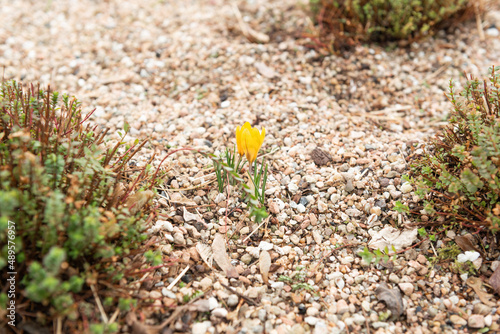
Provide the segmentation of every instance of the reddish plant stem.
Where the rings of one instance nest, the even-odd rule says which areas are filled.
[[[162,160],[158,166],[154,175],[152,179],[152,181],[151,186],[147,189],[151,189],[153,187],[154,183],[154,181],[156,178],[161,166],[166,159],[171,155],[180,151],[194,151],[198,152],[199,151],[193,148],[188,147],[186,148],[182,148],[174,150],[168,153]]]

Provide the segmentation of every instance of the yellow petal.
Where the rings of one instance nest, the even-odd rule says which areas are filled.
[[[266,132],[265,128],[263,126],[260,136],[261,141],[260,142],[260,147],[263,144]]]
[[[249,138],[247,138],[246,145],[246,152],[247,158],[249,162],[253,162],[256,158],[261,145],[261,143],[262,145],[260,132],[256,128],[252,128],[249,132],[247,136],[249,136]]]
[[[236,140],[238,152],[240,156],[244,155],[244,146],[243,148],[242,143],[241,134],[243,129],[242,128],[238,126],[236,129]]]
[[[242,129],[249,129],[250,131],[251,127],[251,124],[248,122],[246,122],[242,127]]]
[[[250,130],[251,128],[251,126],[249,122],[247,122],[241,127],[237,127],[236,130],[236,139],[238,152],[240,155],[241,156],[245,154],[245,147],[242,142],[242,132],[246,129]]]
[[[243,154],[245,154],[248,160],[248,155],[247,144],[248,146],[247,141],[249,140],[250,134],[248,129],[243,129],[241,132],[241,145]]]

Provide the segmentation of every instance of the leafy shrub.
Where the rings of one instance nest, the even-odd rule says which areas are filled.
[[[491,67],[489,81],[480,81],[471,77],[467,81],[464,88],[458,96],[450,80],[450,90],[447,96],[453,106],[449,123],[442,132],[435,137],[426,153],[418,158],[412,165],[413,182],[417,184],[419,192],[425,203],[424,210],[426,219],[431,218],[426,224],[439,223],[452,220],[466,226],[484,228],[488,227],[495,231],[500,230],[500,78],[499,67]]]
[[[25,89],[15,82],[2,83],[0,94],[0,266],[3,283],[7,279],[6,272],[17,271],[17,287],[30,302],[27,313],[36,311],[37,303],[43,304],[46,318],[38,316],[38,321],[46,322],[56,315],[76,319],[80,311],[78,302],[88,298],[90,285],[103,281],[111,282],[122,277],[126,268],[121,259],[139,246],[145,238],[144,206],[153,196],[153,191],[147,189],[156,185],[157,174],[151,171],[149,166],[142,167],[135,175],[127,167],[130,160],[146,143],[137,141],[131,146],[123,142],[128,130],[127,124],[119,142],[111,147],[106,148],[105,137],[109,130],[99,130],[86,122],[89,116],[82,118],[80,102],[67,96],[33,87]],[[3,293],[0,299],[4,303],[7,297]],[[7,245],[15,245],[14,251]]]
[[[382,42],[398,40],[412,40],[430,34],[434,30],[443,28],[463,19],[470,17],[473,12],[472,7],[473,2],[468,0],[309,0],[313,17],[319,28],[320,37],[325,39],[333,46],[334,50],[355,45],[359,42]]]

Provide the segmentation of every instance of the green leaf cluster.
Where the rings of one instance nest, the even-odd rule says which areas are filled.
[[[425,154],[416,159],[412,165],[413,183],[417,185],[419,194],[424,201],[425,212],[435,220],[444,218],[467,226],[488,227],[495,231],[500,230],[500,80],[499,67],[491,67],[489,80],[481,81],[471,77],[467,81],[463,90],[457,94],[454,84],[450,80],[448,98],[453,107],[450,113],[449,124],[427,146]]]
[[[140,246],[145,237],[144,208],[154,192],[142,191],[157,184],[157,176],[146,166],[135,174],[128,170],[128,162],[147,142],[125,144],[124,139],[130,127],[126,122],[124,132],[116,144],[107,145],[107,130],[101,130],[86,121],[91,116],[82,114],[80,102],[74,98],[34,86],[24,87],[14,81],[1,83],[0,90],[0,268],[5,281],[6,266],[13,264],[18,278],[17,293],[26,296],[33,304],[32,310],[36,311],[36,305],[43,307],[48,322],[53,317],[66,316],[74,318],[78,315],[78,302],[82,295],[89,296],[89,287],[86,282],[95,282],[94,277],[111,282],[115,278],[123,277],[123,272],[126,268],[120,260],[134,249]],[[8,245],[15,244],[15,262],[9,263]],[[133,199],[146,194],[139,206]],[[159,263],[158,256],[153,253],[150,258],[152,262]],[[133,180],[126,186],[125,175]]]
[[[320,28],[321,35],[329,36],[335,50],[352,46],[359,42],[382,42],[400,40],[413,40],[434,33],[432,32],[473,16],[473,2],[469,0],[309,0],[310,7],[313,18]]]

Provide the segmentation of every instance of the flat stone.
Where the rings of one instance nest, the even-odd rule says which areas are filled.
[[[414,291],[414,287],[412,283],[399,283],[399,287],[404,294],[408,296],[410,296]]]
[[[290,236],[290,240],[291,240],[293,244],[298,245],[300,241],[300,237],[295,234],[293,234]]]
[[[468,319],[468,326],[472,328],[478,329],[486,327],[485,326],[485,320],[483,315],[475,314],[471,315],[470,315]]]
[[[175,232],[173,236],[174,243],[178,245],[186,245],[186,241],[182,232]]]
[[[452,323],[456,325],[463,326],[467,324],[467,320],[455,314],[454,314],[449,317],[451,318],[449,318]]]
[[[225,308],[216,308],[212,310],[211,314],[216,317],[225,318],[227,316],[228,312]]]
[[[212,286],[213,282],[209,277],[205,277],[200,281],[200,285],[203,290],[207,290],[208,289]]]

